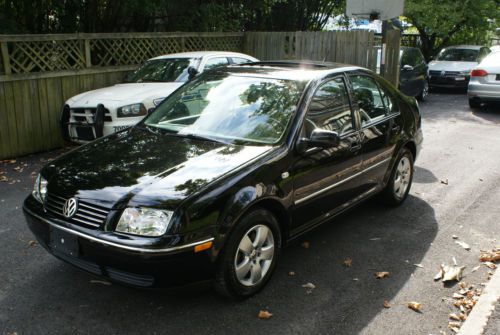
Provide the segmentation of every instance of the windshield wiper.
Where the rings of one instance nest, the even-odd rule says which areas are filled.
[[[179,133],[175,134],[171,134],[175,136],[184,137],[189,139],[200,140],[209,141],[217,143],[230,144],[229,142],[223,141],[217,138],[212,137],[203,135],[200,135],[192,133],[184,133],[180,134]]]

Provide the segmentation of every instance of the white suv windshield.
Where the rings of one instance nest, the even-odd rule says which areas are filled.
[[[251,77],[214,73],[200,77],[185,85],[164,101],[145,121],[145,125],[162,129],[180,136],[194,136],[210,138],[226,142],[247,142],[269,144],[277,143],[282,137],[296,108],[299,99],[304,87],[304,83],[290,80]]]
[[[187,80],[188,76],[187,70],[189,66],[197,67],[199,59],[187,58],[168,58],[166,59],[162,59],[150,60],[145,63],[134,72],[127,76],[125,82],[131,83],[150,82],[183,82]]]

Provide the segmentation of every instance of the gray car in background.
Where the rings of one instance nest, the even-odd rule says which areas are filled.
[[[480,108],[482,103],[495,102],[500,102],[500,51],[497,51],[490,54],[478,65],[471,71],[468,92],[469,104],[471,108]]]

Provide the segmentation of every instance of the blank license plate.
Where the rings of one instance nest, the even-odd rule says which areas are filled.
[[[55,228],[54,229],[51,225],[50,230],[50,246],[52,250],[61,253],[74,257],[78,257],[79,253],[79,247],[78,240],[77,236],[68,233],[62,230]]]

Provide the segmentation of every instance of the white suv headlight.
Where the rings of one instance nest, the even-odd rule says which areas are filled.
[[[123,211],[115,231],[124,233],[145,236],[162,236],[168,229],[173,215],[173,211],[159,210],[148,208],[127,208]]]
[[[47,180],[43,178],[39,173],[35,182],[34,188],[32,192],[32,194],[36,200],[37,200],[41,203],[44,203],[47,191],[47,184],[48,184]]]

